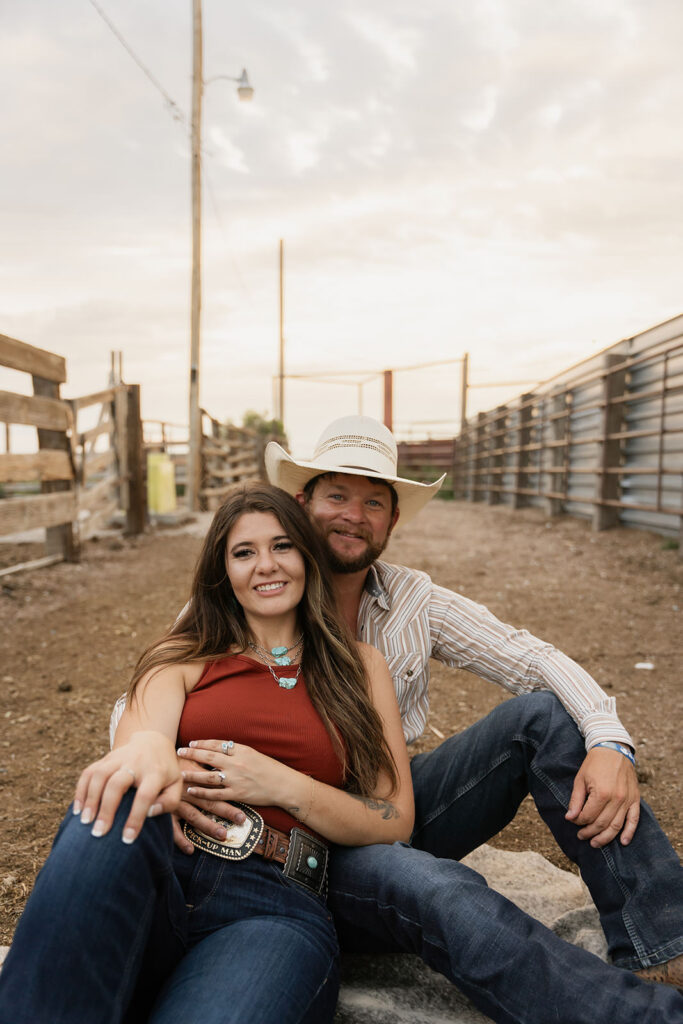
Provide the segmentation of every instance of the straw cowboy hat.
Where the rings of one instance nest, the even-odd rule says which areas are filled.
[[[392,433],[383,424],[372,418],[364,416],[347,416],[334,421],[321,433],[311,460],[293,459],[277,442],[269,442],[265,452],[265,465],[269,481],[292,494],[299,493],[312,478],[325,473],[340,473],[380,479],[393,485],[397,492],[402,523],[408,521],[437,493],[445,478],[445,474],[432,484],[424,484],[397,476],[397,445]]]

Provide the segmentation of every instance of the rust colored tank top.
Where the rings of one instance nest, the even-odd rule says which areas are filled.
[[[340,788],[344,783],[342,765],[323,722],[311,703],[302,674],[293,690],[287,690],[278,686],[266,666],[245,655],[230,655],[220,660],[208,663],[195,687],[187,696],[179,725],[178,744],[186,747],[192,739],[232,739],[237,743],[246,744],[279,761],[320,781]],[[257,807],[267,824],[286,833],[294,826],[305,827],[280,807]],[[294,675],[297,666],[288,667],[286,673]]]

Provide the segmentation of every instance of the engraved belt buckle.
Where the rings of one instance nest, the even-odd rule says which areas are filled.
[[[283,872],[287,876],[319,896],[323,895],[323,891],[326,882],[329,851],[326,845],[309,834],[295,827],[291,830],[289,848]]]
[[[218,840],[207,835],[186,822],[183,823],[183,832],[187,839],[198,849],[229,860],[244,860],[253,852],[264,830],[264,821],[260,814],[248,805],[235,801],[230,801],[244,812],[246,820],[240,825],[211,813],[206,816],[227,829],[226,840]]]

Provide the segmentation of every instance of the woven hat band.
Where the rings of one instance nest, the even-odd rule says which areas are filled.
[[[333,464],[341,468],[367,469],[372,472],[395,477],[397,470],[397,453],[395,445],[391,446],[380,439],[359,435],[342,434],[320,441],[315,451],[314,460],[323,460],[329,464]]]

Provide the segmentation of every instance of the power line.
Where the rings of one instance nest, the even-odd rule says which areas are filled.
[[[95,0],[88,0],[93,7],[137,65],[162,96],[173,118],[188,128],[189,124],[187,117],[182,110],[148,68],[137,55],[120,32]]]

